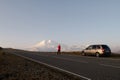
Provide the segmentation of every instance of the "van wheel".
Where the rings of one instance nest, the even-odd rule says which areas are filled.
[[[96,53],[96,57],[100,57],[100,54],[98,53]]]
[[[82,56],[86,56],[87,55],[83,52],[82,51]]]

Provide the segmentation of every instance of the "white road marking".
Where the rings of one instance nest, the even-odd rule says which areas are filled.
[[[103,66],[116,68],[120,69],[120,67],[118,66],[109,65],[105,64],[99,64]]]
[[[75,73],[62,69],[48,64],[44,63],[34,59],[27,57],[17,54],[14,55],[16,55],[24,58],[30,60],[34,62],[38,62],[36,63],[42,64],[46,66],[60,71],[73,75],[78,77],[81,78],[88,80],[93,80],[89,78]]]

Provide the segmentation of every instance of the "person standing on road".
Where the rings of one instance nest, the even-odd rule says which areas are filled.
[[[57,49],[57,54],[61,54],[61,45],[59,44],[57,48],[58,50]]]

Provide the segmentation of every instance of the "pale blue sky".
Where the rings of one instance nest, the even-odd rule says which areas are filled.
[[[40,41],[45,40],[52,40],[56,41],[60,43],[69,44],[71,45],[76,43],[91,44],[97,44],[104,43],[110,45],[120,45],[120,0],[0,0],[0,46],[5,47],[21,48],[30,46],[35,44]]]

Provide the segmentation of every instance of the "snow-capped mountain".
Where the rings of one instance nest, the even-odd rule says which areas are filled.
[[[57,48],[58,43],[51,40],[44,40],[34,45],[30,50],[33,51],[56,51],[56,46]]]
[[[79,45],[75,45],[69,46],[62,43],[54,42],[56,41],[48,40],[44,40],[36,44],[28,50],[32,51],[36,51],[47,52],[53,52],[57,51],[57,46],[60,44],[61,46],[61,50],[64,51],[80,51],[80,49],[81,49]]]

